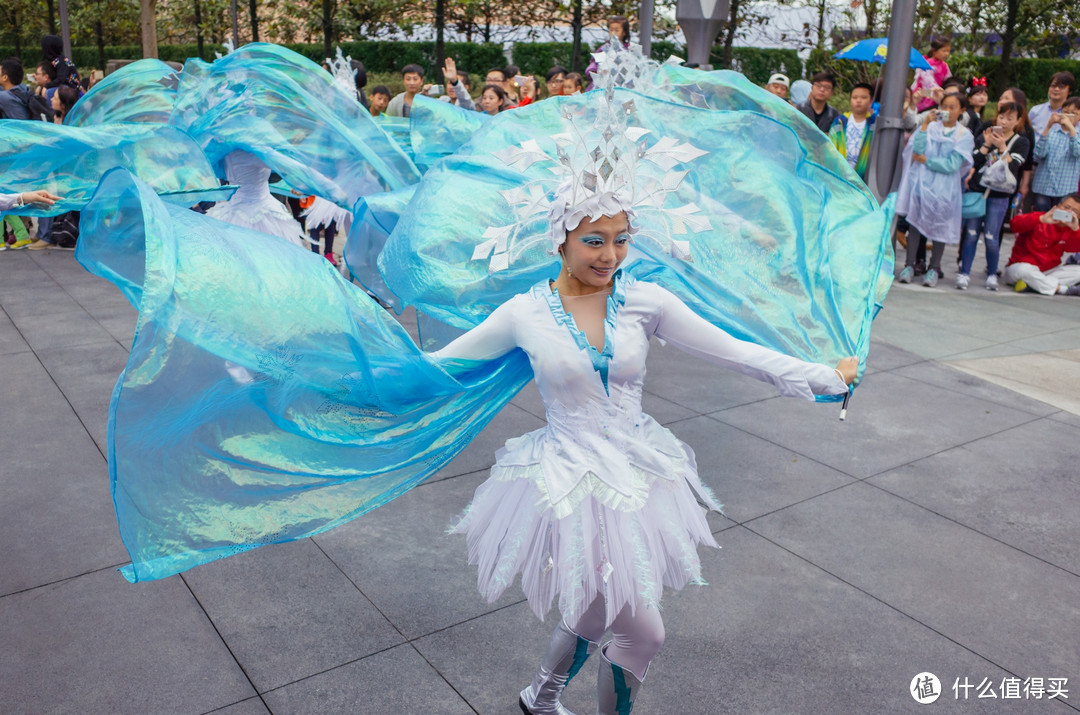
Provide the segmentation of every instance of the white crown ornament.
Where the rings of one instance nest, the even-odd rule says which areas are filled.
[[[358,96],[355,82],[355,78],[357,70],[352,67],[352,60],[351,56],[344,56],[339,45],[336,49],[336,56],[334,59],[326,58],[325,63],[329,68],[336,84],[349,96],[358,101]]]
[[[668,195],[678,190],[689,171],[675,168],[707,154],[706,150],[666,137],[656,137],[651,130],[635,125],[635,99],[627,94],[617,98],[616,87],[650,89],[659,65],[615,40],[608,51],[594,54],[598,67],[594,77],[597,90],[584,95],[596,112],[589,124],[590,105],[574,107],[582,99],[564,100],[561,116],[568,131],[540,140],[532,139],[494,154],[512,168],[524,171],[543,163],[550,175],[500,192],[515,214],[516,224],[487,228],[473,255],[474,260],[489,260],[489,273],[507,269],[512,253],[522,252],[544,237],[535,231],[536,222],[546,217],[552,254],[565,241],[566,235],[587,217],[591,220],[625,211],[632,235],[640,231],[634,221],[643,210],[662,217],[663,235],[649,235],[675,257],[690,261],[690,242],[673,237],[711,229],[711,224],[695,203],[665,207]]]

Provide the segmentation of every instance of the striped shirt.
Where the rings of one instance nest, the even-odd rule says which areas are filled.
[[[1039,134],[1036,138],[1034,155],[1038,163],[1031,186],[1035,193],[1053,197],[1060,197],[1077,192],[1080,181],[1080,131],[1071,137],[1059,126],[1054,126],[1046,136]]]

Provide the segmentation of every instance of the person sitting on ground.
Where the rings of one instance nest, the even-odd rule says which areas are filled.
[[[833,122],[829,132],[829,139],[865,183],[869,159],[870,146],[877,114],[872,110],[873,88],[869,83],[858,83],[853,86],[850,96],[850,111],[838,116]]]
[[[546,83],[549,96],[553,97],[558,96],[562,96],[564,80],[567,73],[566,69],[561,66],[557,65],[548,70],[545,76]]]
[[[409,64],[402,68],[402,75],[405,91],[395,96],[389,103],[386,110],[388,116],[409,118],[414,97],[422,90],[424,74],[423,68],[416,64]]]
[[[1021,292],[1029,289],[1044,295],[1066,294],[1080,297],[1080,265],[1071,264],[1061,265],[1061,260],[1065,252],[1080,252],[1080,193],[1074,193],[1046,212],[1034,212],[1015,216],[1011,221],[1011,228],[1015,235],[1015,240],[1010,258],[1004,274],[1006,284],[1014,285],[1016,291]]]
[[[771,93],[784,100],[787,101],[790,84],[790,80],[786,75],[779,73],[773,73],[770,77],[764,88]]]
[[[57,92],[53,95],[52,104],[52,108],[54,111],[54,122],[58,124],[63,124],[64,119],[68,113],[74,106],[80,97],[77,91],[66,85],[63,85],[57,88]]]
[[[450,102],[466,110],[475,110],[475,105],[456,67],[456,64],[452,57],[447,57],[445,61],[443,69],[444,80],[446,84],[446,95],[450,97]]]
[[[822,71],[813,76],[811,92],[806,102],[796,107],[816,125],[823,133],[828,134],[833,122],[840,114],[838,110],[828,104],[828,100],[832,97],[836,84],[835,78],[831,73]]]
[[[571,72],[565,75],[563,86],[563,95],[572,95],[581,94],[583,90],[583,79],[581,74],[576,72]]]
[[[370,106],[368,108],[369,112],[373,117],[377,117],[384,113],[388,106],[391,99],[391,94],[389,89],[384,85],[378,85],[373,88],[369,95]]]
[[[74,63],[63,54],[63,41],[58,35],[45,35],[42,39],[42,53],[45,59],[54,67],[57,77],[45,85],[50,88],[64,86],[69,86],[81,95],[83,91],[79,75]]]
[[[488,84],[482,92],[479,104],[479,109],[486,114],[494,116],[505,109],[507,97],[505,91],[500,84]]]
[[[1077,124],[1080,119],[1080,96],[1067,98],[1059,112],[1051,114],[1042,131],[1036,137],[1034,153],[1037,164],[1032,183],[1034,194],[1034,207],[1036,211],[1047,211],[1050,206],[1058,204],[1066,196],[1075,192],[1080,182],[1080,136],[1077,131]]]

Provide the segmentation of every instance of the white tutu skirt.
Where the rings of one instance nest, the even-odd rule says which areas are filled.
[[[321,197],[315,197],[314,203],[303,214],[306,227],[309,231],[313,229],[329,226],[331,222],[336,221],[336,229],[339,234],[347,234],[351,223],[352,213]]]
[[[644,432],[653,432],[660,441],[677,444],[683,453],[676,458],[666,458],[664,466],[678,473],[660,476],[630,464],[635,492],[630,498],[616,495],[591,471],[586,471],[571,493],[559,503],[559,517],[550,502],[543,469],[551,469],[552,433],[544,428],[510,441],[499,453],[490,477],[477,489],[470,507],[450,532],[467,534],[469,563],[478,566],[478,589],[490,602],[495,601],[520,573],[522,589],[533,611],[543,620],[557,594],[559,609],[570,623],[598,597],[606,599],[608,626],[623,607],[656,606],[660,601],[664,587],[679,589],[690,583],[704,585],[697,549],[700,545],[719,547],[713,537],[697,495],[713,509],[720,508],[698,479],[692,450],[648,417]]]
[[[225,222],[281,237],[301,247],[308,248],[309,245],[300,225],[283,205],[267,193],[265,200],[249,201],[237,201],[235,197],[229,201],[218,203],[207,211],[206,215]]]

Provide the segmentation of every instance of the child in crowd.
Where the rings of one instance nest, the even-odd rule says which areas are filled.
[[[921,113],[933,107],[936,103],[932,93],[934,89],[942,88],[944,83],[951,75],[951,71],[948,66],[947,61],[951,53],[951,40],[936,37],[931,43],[931,51],[925,58],[931,66],[931,70],[917,70],[915,83],[911,86],[919,100],[918,109]]]
[[[835,118],[828,133],[830,140],[865,183],[869,159],[870,147],[876,115],[872,108],[873,88],[869,83],[857,83],[852,88],[850,95],[850,110]]]
[[[369,110],[372,117],[377,117],[385,112],[391,99],[391,94],[389,89],[384,84],[373,87],[368,96],[370,105]]]
[[[967,101],[960,93],[944,96],[940,109],[927,113],[920,128],[909,141],[904,152],[905,173],[899,191],[896,209],[898,214],[906,216],[908,227],[906,263],[897,280],[902,283],[910,283],[914,276],[920,236],[925,236],[933,245],[929,269],[924,276],[923,286],[935,287],[941,272],[941,261],[946,245],[958,244],[961,231],[962,178],[972,164],[973,136],[958,121]]]
[[[985,129],[975,140],[974,163],[967,182],[968,191],[982,193],[985,197],[985,215],[966,219],[961,249],[961,265],[956,284],[957,289],[966,290],[970,282],[970,273],[981,234],[985,240],[987,267],[986,289],[997,290],[998,282],[999,239],[1001,228],[1013,197],[1019,189],[1022,168],[1030,150],[1028,140],[1017,131],[1022,111],[1013,103],[1004,103],[999,106],[995,124]],[[1004,184],[1010,183],[1004,172],[1011,176],[1011,189]]]
[[[572,95],[581,94],[583,90],[583,80],[581,74],[576,72],[571,72],[567,74],[566,73],[563,84],[563,95]]]
[[[1073,264],[1061,265],[1063,253],[1080,251],[1080,193],[1074,193],[1046,212],[1034,212],[1015,216],[1010,223],[1016,238],[1004,276],[1006,283],[1013,285],[1018,292],[1030,289],[1044,295],[1066,294],[1080,297],[1080,265]]]

